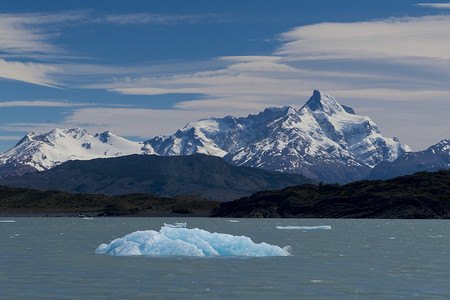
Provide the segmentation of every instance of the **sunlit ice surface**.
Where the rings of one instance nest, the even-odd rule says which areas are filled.
[[[206,257],[229,256],[263,257],[266,256],[289,256],[290,246],[282,248],[278,246],[265,243],[254,243],[249,237],[220,233],[212,233],[202,229],[196,228],[191,229],[187,228],[174,228],[165,226],[159,231],[150,230],[144,231],[137,231],[129,234],[121,238],[117,238],[108,244],[101,244],[95,251],[96,254],[106,254],[118,256],[148,255],[151,256],[185,256]]]

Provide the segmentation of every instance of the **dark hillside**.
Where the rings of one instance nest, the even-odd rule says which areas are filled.
[[[230,201],[262,190],[283,188],[313,181],[300,175],[278,173],[254,168],[232,166],[219,157],[198,154],[189,156],[171,156],[167,157],[151,155],[134,155],[115,158],[99,159],[84,161],[69,161],[46,171],[26,174],[22,176],[10,176],[0,180],[0,184],[12,187],[18,187],[45,190],[58,190],[73,193],[87,193],[113,195],[140,193],[149,193],[167,197],[172,197],[178,195],[194,195],[217,201]]]
[[[11,188],[0,185],[0,215],[9,216],[48,216],[75,216],[79,214],[90,216],[140,215],[145,216],[187,215],[185,216],[197,215],[208,216],[213,208],[218,207],[219,203],[198,197],[188,196],[179,196],[172,198],[160,197],[150,194],[137,194],[114,196],[108,196],[97,194],[72,194],[64,192],[54,191],[43,191],[18,188]]]
[[[212,216],[221,217],[281,217],[310,218],[444,218],[450,218],[450,170],[443,170],[433,173],[423,172],[387,180],[365,181],[360,181],[342,185],[314,185],[308,184],[286,188],[281,190],[264,191],[234,201],[221,204],[219,209],[215,210]]]

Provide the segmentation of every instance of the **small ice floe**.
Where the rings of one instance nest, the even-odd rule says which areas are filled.
[[[92,217],[84,217],[81,219],[86,220],[91,220],[94,218]]]
[[[229,256],[264,257],[265,256],[289,256],[290,247],[286,247],[282,248],[278,246],[265,243],[254,243],[249,237],[243,236],[234,236],[229,234],[219,233],[212,233],[202,229],[194,228],[193,229],[163,226],[159,232],[151,230],[143,231],[137,231],[120,238],[115,239],[109,244],[101,244],[95,251],[96,254],[107,254],[117,256],[131,256],[138,255],[161,256],[189,256],[206,257]]]
[[[186,222],[182,223],[181,222],[177,223],[171,224],[164,223],[164,227],[175,228],[186,228],[186,224],[187,226]]]
[[[228,221],[228,222],[233,223],[238,223],[241,221],[237,220],[231,219],[229,220]]]
[[[428,238],[443,238],[446,236],[440,235],[437,235],[433,236],[428,236]]]
[[[276,226],[277,229],[286,230],[326,230],[331,229],[331,226],[326,225],[323,225],[319,226]]]
[[[13,220],[0,220],[0,223],[14,223],[17,221]]]

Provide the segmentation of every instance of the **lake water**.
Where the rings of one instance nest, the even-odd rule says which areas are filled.
[[[450,299],[450,220],[347,220],[325,219],[241,219],[237,222],[231,222],[227,219],[191,218],[96,218],[89,220],[77,218],[4,218],[0,219],[0,299],[94,299],[98,298],[125,299],[228,299],[232,298],[249,299],[358,299]],[[114,256],[94,254],[95,249],[102,243],[108,243],[114,239],[138,230],[159,230],[163,223],[186,222],[188,228],[201,228],[208,231],[248,236],[256,243],[264,242],[282,247],[291,246],[291,257],[211,257],[207,258],[189,257]],[[331,229],[303,230],[279,230],[276,226],[331,226]]]

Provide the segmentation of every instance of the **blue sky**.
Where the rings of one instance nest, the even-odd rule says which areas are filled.
[[[144,140],[160,134],[170,133],[188,122],[211,116],[221,117],[226,115],[243,116],[261,111],[266,107],[290,105],[300,108],[316,88],[320,89],[355,109],[358,114],[370,116],[386,136],[395,136],[416,150],[422,150],[444,138],[449,138],[450,84],[450,3],[402,0],[390,1],[336,1],[332,0],[298,1],[169,1],[16,1],[3,2],[0,11],[0,152],[9,149],[27,132],[45,132],[55,128],[83,127],[92,133],[108,130],[134,140]]]

